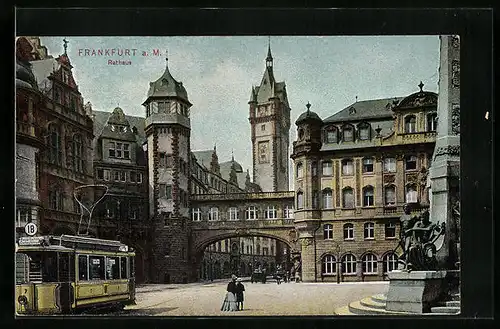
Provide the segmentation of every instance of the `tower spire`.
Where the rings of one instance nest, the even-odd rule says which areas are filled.
[[[268,51],[266,59],[266,67],[272,67],[273,63],[273,58],[271,53],[270,40],[270,35],[268,38]]]
[[[64,54],[65,55],[67,55],[67,45],[68,41],[64,38],[63,40]]]

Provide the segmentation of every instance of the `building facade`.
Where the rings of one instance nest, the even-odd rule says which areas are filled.
[[[323,120],[307,106],[307,110],[296,121],[298,138],[293,144],[294,175],[296,202],[295,220],[302,242],[302,275],[304,281],[351,281],[384,279],[388,271],[396,268],[398,256],[401,250],[396,249],[399,241],[399,217],[402,213],[402,206],[406,203],[411,205],[413,212],[418,212],[429,207],[427,176],[436,137],[436,124],[437,94],[422,90],[424,84],[420,84],[420,91],[409,96],[357,102]]]

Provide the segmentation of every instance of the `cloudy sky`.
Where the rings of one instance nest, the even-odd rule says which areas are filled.
[[[61,37],[41,37],[42,42],[55,57],[63,52],[63,38],[68,39],[68,54],[74,67],[73,73],[85,101],[91,101],[94,110],[111,111],[119,104],[127,115],[145,116],[145,110],[141,105],[146,97],[150,81],[156,81],[162,74],[165,67],[165,55],[168,50],[169,69],[176,80],[183,82],[191,104],[191,150],[211,149],[216,144],[220,162],[231,160],[232,149],[237,161],[246,169],[251,169],[252,162],[248,102],[252,85],[259,84],[264,73],[268,42],[268,36],[167,37]],[[286,82],[289,101],[292,111],[291,141],[295,140],[296,131],[294,122],[305,109],[306,102],[312,103],[311,109],[324,119],[358,100],[406,96],[419,90],[417,86],[422,79],[425,90],[437,92],[439,56],[439,36],[316,36],[312,37],[284,36],[272,36],[271,41],[275,79]],[[84,49],[137,49],[135,56],[84,56]],[[131,60],[131,65],[108,65],[108,59]],[[156,57],[152,53],[153,49],[160,49],[161,55]],[[147,52],[151,56],[142,56],[142,51]]]

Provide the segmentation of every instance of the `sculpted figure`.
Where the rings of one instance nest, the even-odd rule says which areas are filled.
[[[395,249],[395,252],[399,248],[401,248],[403,252],[401,256],[399,257],[399,261],[406,264],[406,258],[407,254],[410,244],[411,232],[410,230],[414,225],[418,218],[417,216],[411,216],[411,209],[409,204],[404,204],[403,209],[404,213],[400,218],[400,240],[398,245]]]

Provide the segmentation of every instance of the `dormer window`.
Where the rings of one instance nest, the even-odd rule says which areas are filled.
[[[337,128],[333,126],[332,126],[325,128],[324,137],[324,142],[327,143],[337,143],[338,141],[338,135]]]
[[[437,127],[437,114],[435,113],[431,113],[427,115],[427,131],[430,132],[436,131]]]
[[[156,102],[152,102],[151,105],[151,113],[158,113],[158,103]]]
[[[405,133],[415,133],[416,131],[416,119],[414,115],[410,115],[405,118]]]
[[[298,134],[299,140],[302,140],[304,136],[304,132],[303,128],[299,128],[298,130]]]
[[[361,123],[359,126],[359,139],[362,140],[369,140],[370,138],[370,125],[367,123]]]
[[[346,142],[350,142],[354,141],[354,130],[352,126],[348,125],[343,127],[343,141]]]
[[[356,109],[353,107],[352,106],[349,110],[349,115],[352,115],[356,113]]]
[[[161,85],[163,86],[168,85],[168,80],[164,78],[164,79],[161,80]]]

